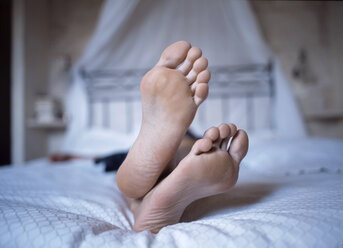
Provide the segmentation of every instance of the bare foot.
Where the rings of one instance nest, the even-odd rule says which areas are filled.
[[[143,78],[141,82],[141,91],[143,111],[142,123],[140,132],[127,157],[117,172],[117,183],[120,190],[125,196],[133,198],[139,198],[144,196],[155,184],[158,178],[168,163],[174,156],[186,132],[194,118],[197,108],[206,98],[208,94],[208,82],[210,78],[210,73],[206,70],[208,63],[206,58],[201,57],[202,53],[200,49],[196,47],[192,47],[188,42],[180,41],[171,45],[164,50],[158,63]]]
[[[156,233],[163,227],[172,224],[178,223],[186,207],[195,200],[205,197],[225,192],[234,186],[237,182],[240,162],[246,155],[248,148],[248,137],[244,130],[237,130],[235,125],[231,124],[223,124],[218,127],[214,127],[207,130],[203,138],[198,140],[193,146],[191,151],[180,163],[173,172],[156,186],[140,201],[136,200],[133,206],[132,210],[135,216],[134,231],[138,231],[149,230]],[[232,138],[229,149],[227,147],[231,136]]]

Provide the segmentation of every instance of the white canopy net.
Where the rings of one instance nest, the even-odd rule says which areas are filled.
[[[64,141],[64,150],[72,151],[80,137],[90,132],[87,122],[89,113],[85,82],[79,73],[81,67],[87,70],[138,69],[152,67],[157,61],[163,49],[172,43],[179,40],[187,40],[193,45],[200,47],[209,61],[210,66],[221,66],[240,65],[258,63],[267,63],[272,57],[275,62],[274,68],[275,78],[275,99],[273,108],[275,119],[275,133],[280,137],[305,136],[304,124],[289,85],[281,70],[278,62],[274,57],[263,38],[248,1],[244,0],[139,0],[106,0],[103,5],[97,27],[80,60],[74,67],[73,80],[68,96],[67,111],[71,121]],[[195,128],[196,132],[200,132],[202,128],[221,124],[208,121],[199,128]]]

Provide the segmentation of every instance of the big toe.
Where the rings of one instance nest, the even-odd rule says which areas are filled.
[[[191,48],[191,44],[185,41],[179,41],[172,44],[165,49],[162,53],[159,61],[156,66],[162,66],[167,67],[171,69],[174,69],[184,61],[187,56],[188,52]]]
[[[234,137],[232,139],[229,149],[229,153],[234,161],[236,165],[239,165],[242,160],[245,156],[247,154],[249,141],[248,142],[248,137],[245,131],[243,130],[238,130]]]

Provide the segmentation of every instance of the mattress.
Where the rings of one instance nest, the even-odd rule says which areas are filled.
[[[246,163],[242,165],[239,180],[236,186],[227,193],[199,200],[191,204],[186,210],[180,223],[165,227],[157,234],[153,234],[148,231],[138,233],[132,232],[133,216],[126,203],[116,186],[114,173],[104,173],[101,167],[95,165],[90,161],[75,161],[64,163],[50,164],[45,158],[28,163],[24,166],[13,166],[0,169],[0,247],[208,247],[343,247],[343,175],[341,170],[314,170],[283,174],[277,170],[273,173],[263,170],[263,163],[258,170]],[[247,162],[254,159],[248,157]]]

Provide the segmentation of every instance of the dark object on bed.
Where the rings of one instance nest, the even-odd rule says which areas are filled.
[[[122,163],[125,159],[127,155],[127,152],[123,152],[121,153],[117,153],[113,154],[103,157],[95,159],[95,162],[96,164],[103,163],[105,164],[105,172],[117,171]]]
[[[49,154],[48,159],[51,160],[49,161],[54,163],[58,162],[62,162],[69,161],[73,159],[87,159],[84,157],[70,154],[60,153],[54,153],[50,155]]]
[[[122,153],[117,153],[109,155],[104,157],[94,159],[96,164],[103,163],[105,164],[105,172],[117,171],[122,163],[125,159],[127,155],[127,152],[120,152]],[[185,136],[185,137],[189,137],[193,139],[197,139],[200,137],[198,137],[190,131],[188,130]]]

